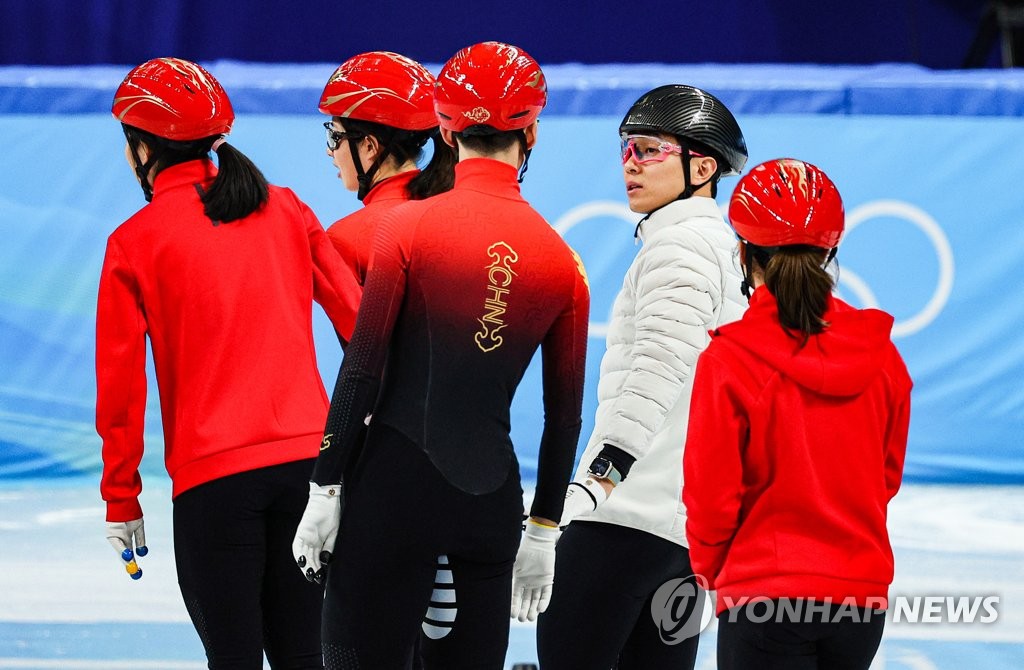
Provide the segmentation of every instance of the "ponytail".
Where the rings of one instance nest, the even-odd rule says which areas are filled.
[[[218,158],[218,173],[209,189],[200,193],[200,199],[204,206],[204,212],[211,220],[226,223],[246,217],[264,205],[269,197],[268,182],[260,170],[244,154],[225,142],[221,135],[188,141],[173,141],[129,125],[122,124],[125,136],[137,162],[139,144],[145,144],[149,150],[149,158],[144,166],[135,166],[148,201],[153,195],[147,178],[151,169],[154,175],[171,166],[193,160],[209,160],[209,154],[215,145]]]
[[[439,132],[436,130],[431,133],[433,141],[433,151],[429,163],[407,185],[407,191],[411,199],[416,200],[424,199],[452,189],[454,182],[454,167],[457,161],[454,148],[445,143]]]
[[[834,286],[834,279],[822,266],[823,255],[827,253],[825,249],[805,245],[779,246],[762,264],[760,254],[755,253],[754,258],[763,266],[765,286],[776,299],[781,326],[787,331],[799,333],[802,347],[810,336],[821,333],[829,324],[824,318],[829,296]]]
[[[246,217],[263,206],[269,198],[269,187],[265,176],[247,156],[226,142],[220,142],[216,149],[218,160],[218,174],[209,189],[201,195],[205,213],[211,220],[226,223]],[[218,144],[215,140],[210,144]]]

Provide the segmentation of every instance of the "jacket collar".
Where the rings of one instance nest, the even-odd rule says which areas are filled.
[[[514,166],[504,162],[488,158],[469,158],[458,162],[455,167],[455,188],[472,190],[511,199],[522,200],[519,184],[517,181],[518,171]]]
[[[211,160],[199,159],[184,162],[171,166],[160,171],[155,178],[153,192],[155,198],[163,192],[183,186],[193,187],[196,183],[210,183],[217,176],[217,169]]]
[[[721,212],[716,201],[712,198],[700,196],[694,196],[686,199],[673,201],[652,212],[643,218],[637,225],[636,236],[644,241],[658,231],[669,226],[681,223],[688,219],[700,217],[709,217],[719,219],[723,219]]]
[[[409,199],[406,189],[407,184],[421,172],[417,169],[404,172],[381,181],[374,185],[364,198],[363,203],[364,206],[376,201],[396,200],[400,200],[404,201]]]

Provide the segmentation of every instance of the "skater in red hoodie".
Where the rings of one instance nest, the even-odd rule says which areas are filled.
[[[880,310],[852,308],[832,295],[834,279],[825,269],[833,258],[844,227],[843,205],[834,185],[821,169],[801,161],[781,158],[758,165],[739,182],[730,204],[730,221],[740,240],[740,254],[750,306],[741,321],[720,327],[698,362],[684,458],[684,501],[689,514],[686,528],[693,568],[717,591],[718,668],[797,668],[868,669],[880,641],[889,586],[893,577],[893,556],[886,527],[887,505],[900,486],[909,424],[911,379],[890,337],[893,318]]]

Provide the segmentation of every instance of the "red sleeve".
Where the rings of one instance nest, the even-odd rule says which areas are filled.
[[[590,296],[584,267],[578,256],[572,251],[577,270],[573,272],[575,287],[572,301],[558,317],[542,341],[544,424],[538,459],[537,486],[530,515],[552,520],[560,520],[566,487],[570,478],[582,422],[582,404],[589,319]]]
[[[147,329],[140,292],[134,274],[117,242],[109,240],[100,279],[97,312],[96,353],[97,395],[96,420],[97,430],[102,440],[103,471],[100,485],[101,495],[107,503],[106,520],[111,521],[129,521],[143,517],[138,499],[142,486],[138,469],[144,450],[143,438],[147,388],[146,369],[146,337]]]
[[[343,218],[329,227],[326,232],[332,244],[350,271],[362,285],[366,270],[364,257],[368,255],[369,250],[362,247],[362,243],[355,236],[346,234],[345,226],[348,222]]]
[[[350,341],[359,305],[361,291],[358,280],[334,247],[316,216],[309,207],[297,199],[304,218],[308,235],[313,264],[314,298],[322,307],[332,322],[339,336],[345,341]]]
[[[895,496],[901,486],[909,428],[911,400],[910,396],[912,384],[904,363],[893,346],[893,354],[898,372],[896,377],[892,412],[889,418],[886,430],[885,459],[885,478],[888,500]]]
[[[404,298],[411,242],[402,235],[413,228],[400,226],[400,219],[393,212],[382,219],[377,230],[355,328],[345,354],[333,393],[320,452],[313,473],[313,481],[321,485],[340,483],[359,438],[365,419],[375,404],[391,335]]]
[[[686,530],[692,567],[695,573],[707,578],[712,589],[724,562],[729,547],[738,527],[741,508],[743,471],[740,451],[749,430],[749,423],[726,365],[712,354],[711,350],[706,350],[699,358],[696,368],[683,461],[684,469],[683,499],[687,515]]]

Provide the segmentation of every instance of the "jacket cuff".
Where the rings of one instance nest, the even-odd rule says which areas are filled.
[[[141,506],[137,498],[126,499],[128,500],[114,501],[107,501],[106,521],[111,522],[124,522],[136,520],[142,518],[143,514]]]
[[[627,478],[629,471],[637,459],[619,448],[609,444],[605,443],[599,455],[601,457],[607,458],[615,467],[621,475],[623,480]]]

